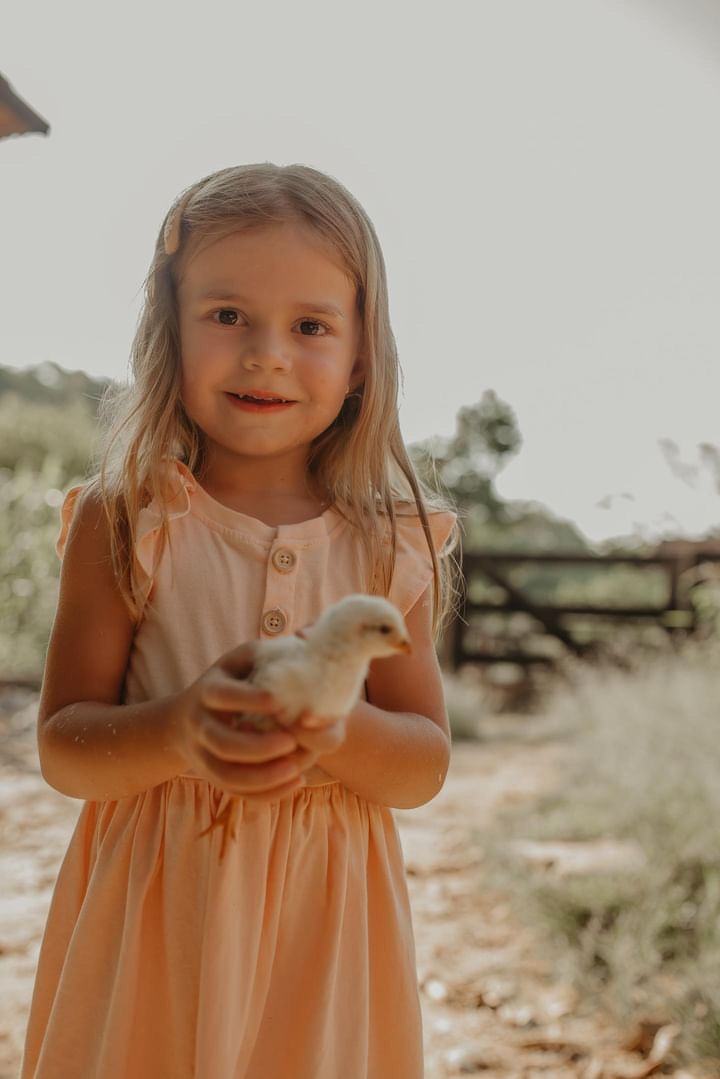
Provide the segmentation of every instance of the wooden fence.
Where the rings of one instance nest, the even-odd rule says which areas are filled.
[[[692,601],[692,592],[701,579],[696,569],[702,564],[720,562],[720,550],[706,551],[699,545],[681,543],[653,556],[621,555],[508,553],[482,554],[478,552],[465,552],[461,560],[466,600],[445,636],[446,659],[454,670],[465,664],[489,665],[502,662],[517,664],[526,669],[539,664],[553,667],[563,655],[585,656],[594,652],[607,633],[608,625],[654,623],[670,634],[680,632],[693,634],[698,628],[697,610]],[[518,567],[552,567],[562,570],[583,566],[597,570],[618,565],[632,566],[635,573],[644,573],[653,568],[665,577],[665,596],[662,602],[652,605],[634,603],[601,605],[594,603],[570,603],[548,604],[533,597],[532,591],[511,578]],[[524,634],[543,647],[530,650],[522,644],[523,634],[513,633],[504,636],[496,630],[489,632],[482,628],[489,615],[526,616],[523,620],[528,626]],[[478,583],[500,595],[501,599],[477,600],[472,597]],[[587,634],[593,622],[600,632]]]

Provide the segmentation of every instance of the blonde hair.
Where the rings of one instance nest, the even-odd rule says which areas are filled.
[[[334,422],[312,444],[308,465],[308,481],[314,491],[358,528],[370,566],[370,590],[387,596],[394,568],[397,538],[396,515],[411,512],[420,517],[433,565],[433,631],[437,634],[454,601],[457,560],[451,556],[460,538],[457,524],[439,559],[434,550],[427,511],[451,508],[446,499],[429,490],[417,476],[400,434],[397,402],[400,373],[396,345],[390,323],[386,273],[382,251],[372,223],[361,206],[339,182],[318,170],[299,164],[280,166],[268,162],[221,169],[187,188],[171,207],[161,227],[145,284],[145,300],[132,347],[133,383],[109,391],[102,403],[101,420],[106,430],[106,447],[95,482],[109,522],[113,566],[121,592],[133,617],[139,621],[146,598],[132,555],[139,510],[152,499],[159,505],[162,523],[156,560],[170,536],[165,502],[167,458],[176,457],[196,475],[203,469],[205,451],[203,431],[187,416],[180,397],[180,341],[177,293],[178,275],[189,242],[212,240],[239,230],[290,222],[308,226],[338,254],[356,286],[357,305],[362,325],[363,381],[346,400]],[[390,545],[384,542],[390,524]]]

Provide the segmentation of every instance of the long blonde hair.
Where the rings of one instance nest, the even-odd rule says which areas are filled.
[[[176,457],[196,475],[203,470],[205,450],[203,431],[187,416],[180,397],[180,344],[177,290],[179,272],[189,239],[202,242],[241,230],[293,221],[308,226],[338,253],[355,284],[362,331],[363,381],[346,400],[334,422],[312,444],[308,465],[310,486],[356,526],[364,544],[371,575],[369,590],[387,595],[394,568],[397,538],[396,515],[411,512],[420,516],[433,565],[433,630],[437,634],[454,601],[457,560],[452,556],[459,540],[457,524],[439,559],[434,550],[427,511],[451,508],[444,498],[429,490],[418,477],[402,440],[398,416],[399,362],[390,320],[385,264],[377,235],[364,209],[336,179],[300,163],[282,167],[268,162],[221,169],[187,188],[172,205],[160,230],[145,285],[145,300],[132,347],[132,383],[107,392],[101,407],[101,420],[106,432],[105,452],[94,485],[98,488],[109,523],[113,566],[120,590],[134,619],[140,620],[146,596],[132,556],[139,510],[153,499],[159,507],[162,520],[157,559],[169,537],[167,509],[165,503],[167,458]]]

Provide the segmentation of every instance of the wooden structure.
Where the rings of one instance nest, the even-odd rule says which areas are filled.
[[[28,133],[37,133],[46,134],[50,131],[49,124],[16,94],[5,78],[0,75],[0,138]]]
[[[652,556],[537,553],[493,553],[465,552],[462,561],[465,595],[464,605],[446,634],[446,656],[453,670],[470,663],[485,666],[501,663],[517,664],[526,670],[536,665],[553,666],[566,655],[587,656],[597,650],[603,634],[587,634],[587,625],[610,624],[654,623],[670,634],[695,632],[698,626],[697,611],[692,602],[692,590],[702,579],[696,568],[707,563],[720,563],[720,543],[701,544],[680,541],[662,545]],[[593,603],[561,603],[552,605],[533,597],[532,590],[513,582],[512,573],[518,567],[556,567],[564,571],[583,566],[593,569],[610,568],[617,565],[629,566],[639,573],[653,567],[665,577],[665,598],[663,603],[646,605],[635,603],[600,605]],[[495,630],[483,632],[482,623],[490,615],[525,615],[523,621],[531,628],[524,634],[543,644],[541,650],[524,648],[522,636],[516,633],[504,637]],[[476,582],[503,597],[498,600],[480,600],[472,598]],[[585,632],[579,636],[576,627],[580,619]]]

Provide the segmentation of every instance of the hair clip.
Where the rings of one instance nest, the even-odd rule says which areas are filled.
[[[190,190],[178,200],[169,213],[165,225],[163,235],[163,239],[165,254],[169,256],[175,253],[179,249],[181,240],[181,229],[183,213],[194,192]]]

